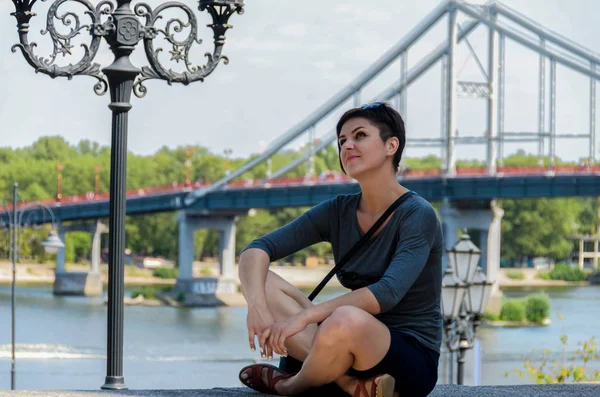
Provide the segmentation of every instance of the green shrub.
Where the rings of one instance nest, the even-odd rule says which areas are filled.
[[[163,268],[159,267],[159,268],[154,269],[153,274],[154,277],[165,279],[173,279],[177,277],[178,275],[178,269],[176,268]]]
[[[490,312],[485,312],[483,316],[484,321],[485,320],[492,321],[497,321],[500,319],[498,314]]]
[[[125,272],[126,276],[131,277],[140,277],[147,278],[151,277],[151,271],[148,269],[142,269],[132,265],[129,265],[125,267]]]
[[[141,286],[132,290],[131,294],[131,298],[135,298],[141,295],[146,299],[156,299],[156,295],[159,293],[165,293],[170,291],[173,288],[168,286],[167,287],[163,286]]]
[[[522,271],[508,271],[507,273],[507,277],[511,279],[520,280],[524,280],[525,278],[525,273]]]
[[[513,372],[523,379],[528,373],[531,381],[537,384],[557,384],[581,382],[596,382],[600,381],[600,371],[593,369],[594,364],[600,363],[600,355],[598,352],[598,343],[594,337],[582,342],[578,342],[579,348],[576,349],[571,357],[567,354],[568,348],[567,344],[568,338],[565,333],[559,337],[562,345],[562,360],[555,359],[557,352],[552,352],[548,349],[541,351],[532,351],[536,356],[524,357],[523,369],[516,368]],[[505,375],[506,377],[511,373],[506,371]]]
[[[175,298],[176,301],[180,303],[183,303],[185,300],[185,296],[186,296],[185,292],[179,291],[181,292],[178,292]]]
[[[550,272],[546,271],[540,271],[537,273],[537,277],[546,280],[551,280]]]
[[[525,316],[525,310],[524,305],[522,300],[508,300],[503,303],[500,314],[500,319],[504,321],[522,321]]]
[[[586,273],[578,268],[573,268],[565,264],[558,264],[549,272],[542,272],[538,273],[538,277],[545,279],[557,280],[572,281],[584,281],[587,277]]]
[[[550,313],[550,301],[548,296],[544,293],[539,293],[528,296],[525,302],[525,313],[527,320],[533,322],[541,324],[543,320],[549,317]]]

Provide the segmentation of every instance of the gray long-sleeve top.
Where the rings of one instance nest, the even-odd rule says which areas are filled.
[[[387,326],[415,337],[427,347],[439,353],[442,337],[442,323],[440,305],[442,271],[441,264],[444,244],[440,224],[434,210],[428,202],[414,192],[409,192],[407,197],[391,216],[389,221],[378,234],[371,238],[336,275],[342,286],[353,290],[366,287],[371,291],[379,303],[382,312],[375,317]],[[275,261],[313,244],[324,241],[330,242],[336,263],[357,243],[363,234],[358,224],[357,210],[360,194],[342,195],[323,202],[312,208],[290,223],[254,241],[244,249],[259,248],[267,253],[271,261]]]

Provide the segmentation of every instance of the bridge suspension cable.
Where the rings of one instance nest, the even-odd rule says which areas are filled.
[[[402,106],[405,112],[406,88],[441,58],[442,62],[442,87],[441,138],[407,139],[407,146],[440,147],[447,174],[453,175],[454,169],[455,143],[476,144],[487,143],[488,173],[495,173],[496,162],[502,162],[504,142],[539,142],[540,156],[544,155],[545,140],[549,140],[547,156],[554,159],[557,138],[586,138],[590,140],[589,159],[593,162],[595,148],[596,80],[600,80],[600,72],[597,67],[600,62],[599,55],[548,29],[503,4],[493,1],[485,5],[474,5],[455,0],[448,0],[440,4],[402,39],[350,83],[299,123],[277,138],[257,157],[209,187],[189,192],[184,201],[186,205],[190,205],[208,193],[219,189],[261,163],[268,160],[282,148],[301,135],[308,133],[314,138],[314,128],[323,120],[354,96],[355,102],[360,101],[360,94],[364,87],[401,56],[401,76],[399,80],[374,98],[389,101],[397,94],[403,95]],[[506,37],[540,55],[540,84],[537,132],[504,132],[505,50]],[[590,116],[588,133],[557,133],[555,124],[556,110],[556,67],[557,63],[590,78]],[[479,25],[486,25],[489,30],[487,72],[470,43],[466,44],[487,82],[457,82],[454,52],[457,44]],[[486,132],[481,136],[458,137],[456,133],[454,103],[456,96],[467,96],[488,99]],[[424,58],[407,73],[405,69],[407,51],[445,15],[448,15],[448,33],[445,42]],[[267,180],[279,177],[305,161],[309,161],[313,156],[335,140],[335,133],[329,131],[318,145],[314,145],[314,139],[310,140],[307,153],[268,176]],[[546,71],[546,57],[550,64],[550,95],[548,107],[545,102]],[[455,22],[458,11],[469,18],[462,27]],[[549,114],[549,129],[544,127],[545,114]]]

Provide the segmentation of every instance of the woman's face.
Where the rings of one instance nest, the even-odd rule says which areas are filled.
[[[391,160],[397,148],[397,139],[391,138],[384,143],[381,138],[379,129],[371,123],[368,119],[362,118],[352,118],[343,125],[338,139],[338,143],[340,148],[340,156],[341,162],[348,176],[356,179],[362,174],[386,166],[391,168]]]

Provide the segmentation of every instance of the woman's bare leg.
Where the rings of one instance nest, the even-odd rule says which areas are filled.
[[[351,394],[356,384],[356,380],[347,376],[343,377],[347,370],[352,367],[358,370],[367,370],[378,364],[383,358],[389,349],[391,338],[388,328],[370,314],[361,309],[351,306],[344,306],[336,309],[320,326],[315,336],[312,347],[299,373],[292,377],[278,382],[276,389],[282,394],[297,394],[310,388],[319,386],[336,381],[345,390]]]
[[[269,270],[266,280],[265,291],[268,307],[277,322],[284,321],[288,318],[300,312],[313,306],[312,302],[298,289],[273,272]],[[311,324],[306,329],[287,340],[285,344],[289,355],[298,360],[303,361],[307,357],[312,345],[313,340],[318,328],[317,324]]]
[[[356,369],[368,369],[379,363],[389,348],[390,335],[386,327],[367,313],[358,308],[350,307],[339,308],[319,327],[315,324],[311,324],[304,330],[286,341],[285,345],[290,356],[301,361],[312,360],[302,367],[302,377],[295,381],[296,386],[300,385],[302,390],[332,382],[336,383],[350,394],[353,393],[357,380],[344,374],[351,365]],[[342,365],[343,370],[336,369],[338,376],[324,382],[320,373],[318,378],[305,380],[306,376],[310,378],[312,373],[319,370],[320,366],[327,365],[323,362],[319,363],[319,356],[326,355],[328,360],[333,357],[327,347],[327,342],[339,347],[340,337],[349,338],[343,334],[344,329],[350,329],[354,332],[355,325],[347,321],[363,322],[365,316],[369,316],[367,323],[375,322],[382,327],[376,327],[383,337],[373,336],[368,329],[361,332],[362,336],[358,334],[354,335],[356,340],[361,344],[366,340],[374,340],[383,341],[384,346],[374,352],[372,346],[362,346],[362,350],[366,350],[377,355],[377,351],[384,350],[380,357],[371,359],[367,358],[367,362],[354,364],[353,352],[345,352],[346,355],[352,355],[352,363]],[[304,294],[295,287],[270,270],[267,275],[265,290],[268,307],[276,321],[282,321],[314,305]],[[312,351],[318,330],[318,350]],[[263,371],[263,382],[266,382],[266,371]],[[317,369],[313,363],[318,363]],[[277,386],[279,390],[281,381]],[[364,362],[366,357],[362,357]]]

